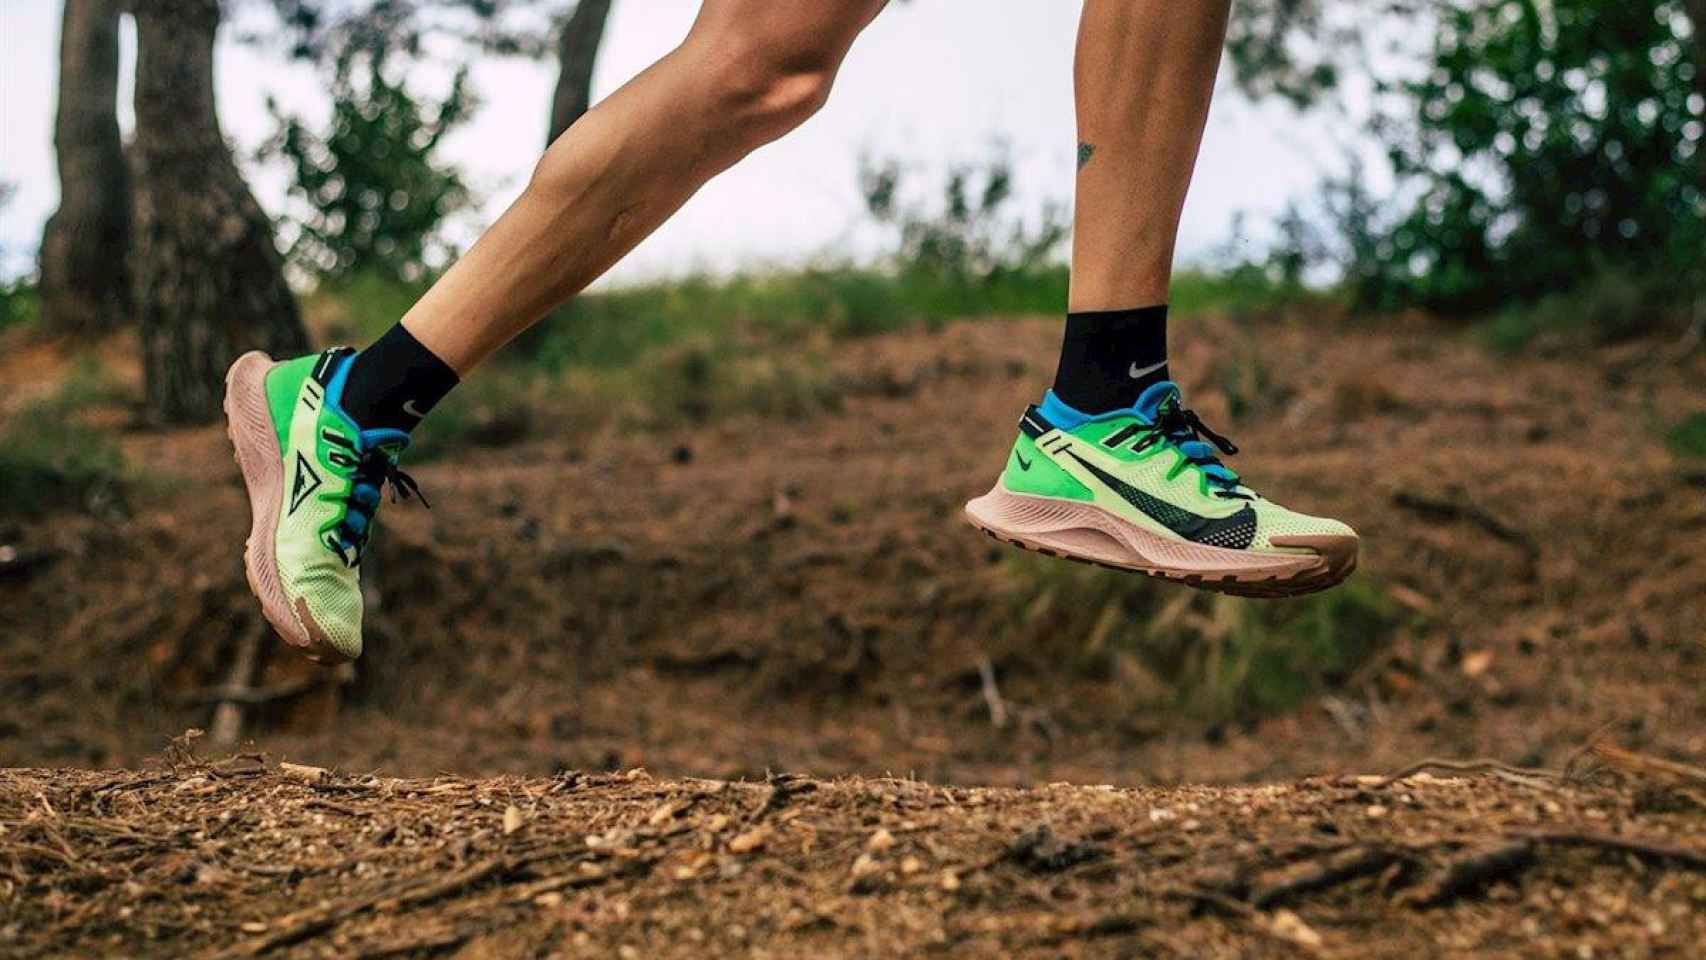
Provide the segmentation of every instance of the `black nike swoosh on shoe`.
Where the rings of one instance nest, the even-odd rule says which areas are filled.
[[[1193,542],[1230,549],[1247,549],[1255,538],[1257,520],[1254,510],[1247,505],[1238,512],[1223,518],[1206,517],[1183,509],[1146,493],[1102,469],[1070,450],[1066,452],[1101,482],[1141,512],[1181,537]]]
[[[1028,471],[1031,469],[1032,463],[1025,460],[1022,454],[1017,451],[1014,451],[1014,455],[1023,471]]]

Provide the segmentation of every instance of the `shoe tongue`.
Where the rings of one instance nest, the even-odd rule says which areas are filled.
[[[360,446],[363,451],[378,449],[395,462],[410,443],[410,436],[406,432],[392,428],[363,429],[359,435]]]
[[[1163,380],[1151,385],[1140,395],[1133,408],[1150,423],[1154,423],[1158,418],[1162,407],[1170,400],[1176,404],[1180,402],[1181,392],[1177,384],[1169,380]]]

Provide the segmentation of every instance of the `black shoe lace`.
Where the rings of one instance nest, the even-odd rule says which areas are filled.
[[[1176,444],[1202,440],[1209,442],[1223,454],[1229,456],[1237,454],[1239,449],[1230,439],[1208,427],[1194,410],[1183,408],[1179,403],[1165,403],[1159,411],[1153,426],[1155,433]],[[1238,476],[1223,465],[1218,458],[1210,455],[1192,455],[1187,451],[1186,460],[1199,468],[1218,467],[1228,475],[1222,475],[1217,471],[1204,471],[1204,475],[1210,484],[1216,488],[1216,495],[1225,498],[1248,499],[1237,491],[1239,484]]]
[[[375,514],[382,499],[382,492],[386,484],[390,486],[392,503],[418,498],[424,507],[431,508],[430,502],[413,477],[398,467],[394,459],[381,448],[375,448],[366,452],[351,475],[352,482],[347,502],[346,519],[339,532],[344,542],[354,549],[357,562],[371,535]],[[347,523],[348,514],[358,514],[364,519],[359,532]],[[357,496],[363,488],[374,490],[374,496],[370,499]]]

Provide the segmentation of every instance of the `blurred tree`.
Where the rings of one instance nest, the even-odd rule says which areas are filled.
[[[1385,209],[1371,202],[1360,168],[1326,186],[1325,220],[1336,235],[1326,246],[1363,302],[1377,306],[1419,305],[1467,315],[1556,295],[1580,286],[1592,296],[1616,290],[1618,304],[1686,300],[1706,289],[1706,49],[1706,0],[1388,0],[1368,6],[1319,0],[1251,0],[1233,26],[1228,47],[1235,81],[1252,96],[1279,95],[1300,106],[1312,106],[1336,86],[1352,59],[1373,76],[1380,105],[1368,126],[1388,152],[1398,182]],[[1649,308],[1630,318],[1619,308],[1583,312],[1603,336],[1633,332],[1663,313]],[[1367,37],[1399,37],[1377,69],[1368,59]],[[1414,78],[1392,81],[1379,76],[1401,61],[1421,66]],[[1430,37],[1427,47],[1402,49],[1417,36]],[[1281,269],[1296,270],[1293,244]]]
[[[553,93],[547,143],[553,142],[590,107],[592,76],[613,0],[578,0],[572,13],[559,28],[556,48],[559,65],[559,76]]]
[[[269,0],[286,27],[293,57],[335,63],[347,49],[358,48],[374,53],[420,54],[428,36],[436,36],[478,53],[540,58],[553,54],[559,59],[559,75],[555,86],[548,121],[549,143],[590,106],[592,73],[614,0],[373,0]]]
[[[1605,3],[1595,0],[1477,0],[1444,9],[1425,75],[1400,85],[1407,113],[1385,131],[1399,185],[1417,200],[1389,226],[1362,267],[1364,300],[1386,304],[1415,303],[1445,311],[1475,312],[1562,292],[1606,270],[1637,279],[1657,293],[1686,294],[1706,287],[1706,162],[1706,101],[1695,83],[1706,62],[1695,64],[1684,10],[1675,0]]]
[[[1067,214],[1053,203],[1044,207],[1039,224],[1032,228],[1008,212],[1013,193],[1013,165],[1000,148],[989,160],[977,165],[957,165],[947,172],[939,207],[904,200],[902,166],[895,160],[876,162],[862,157],[858,182],[868,211],[877,222],[893,228],[899,236],[894,258],[902,270],[915,271],[968,285],[986,284],[1004,275],[1043,266],[1068,234]]]
[[[215,109],[213,51],[222,11],[218,0],[130,0],[138,31],[133,157],[135,178],[135,296],[141,323],[147,411],[156,422],[201,422],[219,416],[225,368],[238,354],[253,347],[284,355],[306,352],[308,345],[295,300],[282,275],[282,259],[273,241],[271,225],[244,183],[220,129]]]
[[[61,194],[60,208],[46,222],[41,245],[40,303],[44,322],[52,330],[86,332],[110,328],[129,316],[129,290],[125,262],[130,226],[129,184],[116,116],[119,0],[66,0],[63,13],[54,140]]]
[[[328,131],[319,135],[297,118],[283,116],[271,105],[280,131],[261,153],[283,157],[293,173],[292,193],[306,201],[307,209],[288,254],[293,263],[317,277],[335,280],[363,270],[404,282],[418,280],[430,264],[435,233],[447,216],[468,204],[468,191],[456,169],[434,162],[433,154],[443,137],[465,119],[473,105],[466,86],[466,70],[457,72],[446,98],[429,113],[400,81],[388,80],[385,53],[346,48],[338,55],[332,86],[333,111]]]

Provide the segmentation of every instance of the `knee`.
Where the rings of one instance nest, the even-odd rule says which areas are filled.
[[[845,51],[830,45],[809,45],[800,49],[780,49],[747,42],[726,45],[711,54],[706,88],[713,101],[711,109],[745,139],[767,142],[797,127],[816,113],[826,102]]]

